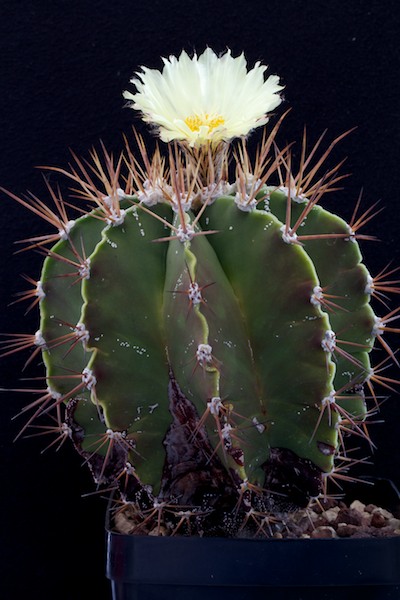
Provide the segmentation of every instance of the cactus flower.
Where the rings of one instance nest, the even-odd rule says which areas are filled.
[[[265,124],[268,120],[268,114],[280,104],[281,100],[279,93],[282,89],[277,75],[271,75],[264,81],[264,74],[267,68],[258,62],[248,71],[244,54],[234,58],[229,50],[219,58],[209,47],[200,55],[195,54],[191,59],[184,50],[179,57],[172,56],[164,60],[163,72],[145,67],[130,80],[137,87],[137,93],[124,92],[124,97],[132,102],[132,108],[142,111],[144,120],[157,126],[162,140],[166,142],[174,140],[186,140],[190,146],[198,146],[210,141],[214,143],[246,135],[253,129]]]

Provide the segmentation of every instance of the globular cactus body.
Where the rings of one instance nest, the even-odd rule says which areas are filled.
[[[284,234],[288,198],[284,190],[264,188],[261,194],[269,203],[248,211],[236,205],[233,194],[217,197],[196,220],[196,212],[185,213],[185,220],[196,224],[188,239],[173,235],[180,219],[165,201],[148,211],[134,199],[117,224],[101,221],[98,211],[76,220],[66,239],[57,243],[46,258],[41,280],[45,296],[41,302],[41,333],[48,380],[56,404],[65,401],[73,440],[92,466],[97,482],[116,482],[127,463],[135,468],[133,495],[143,486],[156,494],[166,487],[165,473],[169,466],[165,446],[174,416],[168,391],[171,380],[193,408],[197,421],[187,439],[195,444],[200,432],[208,438],[208,461],[222,465],[239,490],[243,482],[261,493],[267,505],[303,504],[321,491],[323,475],[332,472],[337,451],[340,419],[362,422],[366,411],[362,385],[369,373],[368,354],[373,344],[374,314],[370,306],[367,288],[369,273],[362,264],[358,243],[345,222],[316,205],[302,222],[301,235],[312,236],[303,246]],[[71,262],[79,245],[83,250],[80,270],[71,286]],[[330,313],[323,304],[323,288],[329,289],[341,307]],[[292,223],[296,222],[309,200],[291,201]],[[334,331],[340,331],[348,349],[338,355]],[[279,462],[288,464],[286,475],[276,475]],[[175,448],[177,463],[185,464],[182,449]],[[196,471],[199,458],[182,469]],[[295,480],[296,494],[284,492]],[[172,486],[169,501],[177,494]],[[204,496],[211,491],[205,483]]]

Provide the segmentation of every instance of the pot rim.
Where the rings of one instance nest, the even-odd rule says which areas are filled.
[[[247,585],[251,587],[288,586],[327,586],[340,585],[345,586],[400,585],[400,535],[385,538],[291,539],[249,539],[227,538],[129,535],[107,531],[107,577],[113,580],[133,581],[143,584],[169,585],[236,586]]]

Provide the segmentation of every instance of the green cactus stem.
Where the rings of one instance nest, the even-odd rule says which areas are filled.
[[[243,530],[257,534],[260,520],[273,511],[293,510],[323,493],[342,449],[343,433],[353,432],[369,440],[364,422],[369,415],[364,388],[380,378],[371,365],[371,349],[388,327],[389,317],[377,318],[370,303],[374,288],[379,286],[362,262],[358,231],[339,217],[316,204],[326,189],[326,182],[316,185],[310,195],[293,195],[285,188],[266,181],[288,164],[279,152],[270,168],[265,167],[277,128],[265,138],[253,173],[244,145],[237,155],[236,181],[224,180],[228,151],[224,146],[201,154],[190,148],[170,146],[168,170],[158,149],[151,159],[137,136],[145,165],[141,169],[130,148],[115,164],[105,152],[106,170],[93,152],[93,176],[81,162],[67,174],[93,208],[75,220],[52,218],[59,233],[47,239],[51,242],[35,292],[40,310],[40,328],[33,338],[36,353],[41,350],[46,371],[47,392],[33,407],[34,414],[25,427],[53,412],[59,435],[66,432],[92,471],[97,485],[117,489],[137,533],[163,532],[210,535],[234,535]],[[4,355],[26,346],[26,338],[7,344]],[[37,213],[37,205],[20,202]]]

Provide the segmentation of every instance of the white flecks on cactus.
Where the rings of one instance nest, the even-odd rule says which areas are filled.
[[[117,338],[117,342],[119,342],[119,346],[123,348],[130,348],[131,346],[129,342],[125,340],[126,341],[122,341],[118,339]]]
[[[187,141],[191,146],[204,144],[209,141],[218,142],[249,134],[252,129],[265,124],[268,120],[268,114],[282,102],[279,93],[283,88],[277,76],[271,75],[265,81],[264,74],[267,68],[258,62],[249,72],[244,55],[234,58],[229,50],[219,58],[209,47],[200,55],[195,54],[191,59],[184,50],[179,57],[171,56],[167,59],[163,58],[164,66],[162,72],[144,67],[131,80],[138,92],[134,93],[124,91],[124,97],[131,102],[134,109],[141,111],[143,120],[157,126],[162,140],[168,142],[175,139]]]
[[[269,196],[265,196],[262,201],[263,201],[264,206],[263,209],[265,212],[269,213],[271,212],[270,205]]]
[[[212,348],[210,345],[202,343],[203,344],[199,344],[196,352],[196,356],[197,360],[200,365],[210,364],[212,361]]]
[[[232,340],[223,340],[223,342],[222,343],[227,347],[231,349],[231,348],[236,347],[236,344],[233,343]]]
[[[136,345],[130,345],[129,342],[127,346],[126,343],[122,343],[124,344],[120,344],[120,346],[128,348],[132,348],[132,350],[136,352],[136,354],[140,356],[144,356],[147,358],[151,357],[150,356],[147,352],[147,349],[144,347]]]
[[[331,330],[327,330],[325,333],[323,340],[321,341],[321,345],[324,351],[327,352],[332,353],[335,351],[336,345],[336,336],[335,332]]]

